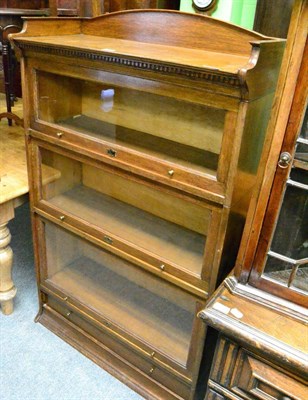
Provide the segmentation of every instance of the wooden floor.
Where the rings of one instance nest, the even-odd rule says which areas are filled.
[[[23,117],[23,112],[22,99],[17,99],[13,108],[12,107],[12,112],[14,113],[21,118]],[[5,95],[4,93],[0,93],[0,113],[5,112],[7,111],[6,104]],[[5,125],[8,125],[7,120],[3,119],[1,122],[1,132],[2,130],[2,124],[4,121]]]

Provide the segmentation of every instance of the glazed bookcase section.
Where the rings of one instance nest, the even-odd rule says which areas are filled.
[[[59,74],[58,69],[44,63],[31,62],[34,86],[29,83],[29,90],[35,93],[31,126],[34,132],[43,132],[48,135],[48,140],[55,140],[62,146],[82,151],[92,152],[92,156],[99,157],[107,163],[139,174],[197,195],[222,203],[225,197],[225,189],[232,153],[229,147],[234,145],[236,115],[233,111],[207,105],[207,92],[199,90],[188,85],[179,86],[167,84],[163,82],[153,82],[144,78],[127,76],[105,71],[101,74],[89,69],[69,67],[70,71]],[[85,75],[93,79],[84,79]]]
[[[208,174],[215,177],[217,169],[224,127],[225,111],[208,107],[203,104],[200,93],[200,104],[165,95],[161,95],[140,90],[138,85],[132,88],[121,86],[106,82],[94,82],[48,73],[41,71],[37,71],[37,91],[38,119],[47,122],[58,125],[58,129],[67,128],[74,131],[102,141],[111,147],[109,153],[110,157],[117,157],[116,149],[124,147],[128,151],[142,153],[144,157],[153,157],[161,162],[165,161],[176,164],[178,168],[187,168],[197,173]],[[145,81],[142,86],[149,86],[149,82]],[[111,74],[112,81],[116,82],[116,78]],[[114,154],[111,146],[115,146]]]
[[[85,233],[92,227],[90,234],[97,238],[101,245],[129,260],[133,260],[145,269],[149,269],[164,279],[173,279],[174,283],[190,286],[189,290],[194,290],[201,296],[206,296],[212,261],[214,254],[211,243],[216,239],[217,229],[216,225],[221,213],[220,207],[193,201],[188,197],[183,199],[168,191],[163,191],[152,185],[148,186],[137,180],[131,175],[123,176],[120,171],[108,170],[103,163],[95,162],[74,153],[61,152],[61,148],[39,146],[33,145],[33,153],[37,154],[38,166],[37,170],[40,187],[36,201],[38,212],[49,215],[61,222]],[[57,180],[47,185],[42,184],[42,166],[53,168],[57,171],[59,176]]]
[[[155,361],[159,364],[167,363],[178,371],[178,375],[190,376],[192,363],[194,356],[192,346],[193,331],[199,323],[196,317],[196,312],[204,302],[200,302],[192,295],[160,279],[145,271],[141,271],[132,264],[88,242],[74,234],[50,222],[44,220],[39,222],[42,226],[41,267],[41,285],[43,290],[57,298],[63,305],[77,309],[77,314],[83,315],[87,313],[89,321],[94,318],[101,327],[105,327],[111,336],[117,337],[121,341],[141,354],[155,354]],[[201,330],[198,334],[199,342],[205,333]]]

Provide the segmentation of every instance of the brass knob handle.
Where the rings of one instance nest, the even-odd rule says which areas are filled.
[[[170,169],[169,171],[168,169],[168,174],[171,178],[174,174],[174,170]]]
[[[61,132],[57,132],[57,137],[60,139],[63,135],[63,133]]]
[[[65,218],[66,217],[62,215],[58,218],[62,221],[64,221]]]
[[[153,352],[151,354],[151,358],[154,358],[156,354],[157,353]]]
[[[165,266],[163,263],[160,267],[160,270],[163,271],[165,270]]]
[[[68,311],[66,314],[67,318],[68,317],[73,313],[70,311]]]
[[[149,374],[152,374],[154,371],[154,367],[152,367],[149,372]]]
[[[68,299],[67,295],[66,297],[63,298],[64,301],[67,301]]]
[[[290,154],[287,152],[282,152],[279,159],[278,164],[280,168],[286,168],[288,167],[290,163],[292,158]]]

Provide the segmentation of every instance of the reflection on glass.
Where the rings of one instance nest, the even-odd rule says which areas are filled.
[[[101,105],[101,109],[105,112],[109,112],[113,109],[114,101],[114,96],[115,92],[114,89],[103,89],[105,90],[101,90],[101,98],[102,102]]]
[[[41,155],[42,163],[57,170],[62,175],[59,179],[44,187],[42,197],[54,206],[105,231],[105,232],[147,253],[147,259],[151,257],[156,266],[166,263],[197,276],[201,274],[206,237],[211,216],[211,211],[201,206],[188,202],[164,192],[81,162],[41,148]]]
[[[112,254],[105,251],[50,223],[45,222],[45,230],[47,265],[47,282],[61,291],[66,295],[88,307],[101,317],[141,340],[182,365],[186,365],[190,346],[191,335],[195,312],[195,300],[193,296],[159,279]]]
[[[112,144],[123,145],[127,148],[170,162],[176,162],[178,165],[216,176],[224,126],[226,111],[207,107],[200,103],[188,101],[181,101],[171,96],[153,94],[149,92],[132,89],[129,82],[120,86],[90,82],[44,72],[38,71],[37,75],[38,87],[38,119],[62,126]],[[200,99],[205,95],[200,94]]]

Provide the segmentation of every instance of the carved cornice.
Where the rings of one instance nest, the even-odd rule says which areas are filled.
[[[218,71],[214,71],[175,65],[147,60],[135,59],[135,58],[119,55],[108,54],[100,52],[72,49],[73,48],[45,46],[38,44],[18,42],[18,47],[23,50],[30,51],[34,51],[42,53],[74,58],[80,58],[95,61],[99,61],[121,65],[147,71],[156,72],[161,74],[176,75],[184,76],[191,79],[198,80],[209,81],[213,83],[227,86],[231,86],[234,88],[240,88],[242,85],[237,76]]]

